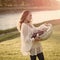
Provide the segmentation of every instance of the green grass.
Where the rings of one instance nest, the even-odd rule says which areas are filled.
[[[17,28],[15,27],[13,28],[12,28],[4,30],[0,30],[0,35],[3,34],[9,33],[10,32],[17,31]]]
[[[0,60],[29,60],[30,59],[29,56],[24,57],[26,56],[22,56],[21,52],[20,51],[20,41],[21,43],[20,37],[16,37],[16,38],[9,40],[8,38],[6,41],[0,42]],[[42,45],[45,58],[45,60],[60,60],[60,27],[59,29],[60,25],[56,25],[58,26],[54,26],[53,33],[52,35],[48,40],[40,42],[42,43]],[[3,36],[3,38],[4,38],[4,37]],[[1,39],[1,38],[0,37],[0,39]]]
[[[5,33],[0,36],[0,42],[8,40],[10,40],[19,36],[20,35],[18,31],[14,31],[14,32]]]

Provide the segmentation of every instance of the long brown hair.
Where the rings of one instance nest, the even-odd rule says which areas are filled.
[[[30,12],[31,11],[24,11],[21,18],[19,22],[20,24],[20,30],[21,28],[22,23],[26,20],[27,17]]]

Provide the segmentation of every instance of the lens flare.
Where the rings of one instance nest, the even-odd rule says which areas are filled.
[[[58,1],[60,2],[60,0],[55,0]]]

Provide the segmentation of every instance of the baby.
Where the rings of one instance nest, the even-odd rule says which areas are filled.
[[[42,35],[46,30],[47,32],[47,27],[44,27],[42,26],[38,28],[37,31],[34,31],[32,37],[30,38],[40,37],[40,35]]]
[[[34,32],[31,38],[35,38],[36,36],[40,37],[39,36],[44,33],[44,31],[37,30],[39,31],[35,32]]]
[[[44,39],[48,39],[51,34],[52,30],[52,25],[50,24],[43,24],[39,26],[37,30],[34,31],[31,38],[39,37],[44,40]]]

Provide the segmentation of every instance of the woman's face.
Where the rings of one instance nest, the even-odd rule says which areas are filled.
[[[32,15],[33,14],[29,13],[26,19],[28,22],[31,22],[32,16]]]

